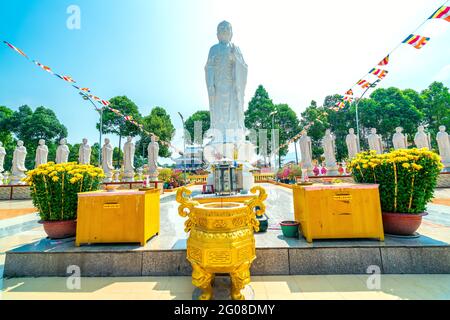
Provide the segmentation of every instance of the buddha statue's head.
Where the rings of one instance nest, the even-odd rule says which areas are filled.
[[[109,138],[105,138],[104,140],[104,144],[106,145],[110,144],[110,139]]]
[[[354,129],[353,128],[349,128],[349,132],[348,130],[349,134],[354,134]]]
[[[82,142],[85,146],[88,142],[88,139],[87,138],[83,138],[82,141]]]
[[[132,137],[130,136],[127,137],[127,142],[132,142]]]
[[[418,132],[424,132],[424,128],[425,130],[424,125],[423,127],[422,125],[418,127]]]
[[[20,147],[22,147],[24,143],[22,140],[18,140],[17,142],[17,146]]]
[[[376,134],[377,133],[377,129],[376,128],[372,128],[371,131],[372,134]]]
[[[439,131],[441,132],[445,132],[446,131],[446,127],[444,125],[440,125],[442,126],[439,126]]]
[[[230,23],[226,21],[223,21],[218,25],[217,30],[217,37],[220,43],[229,43],[231,40],[233,35],[232,31],[232,27]]]
[[[38,143],[40,146],[44,146],[45,144],[45,140],[44,139],[40,139]]]
[[[60,141],[60,145],[65,145],[66,143],[66,139],[64,138],[63,137]]]
[[[401,133],[403,130],[403,128],[401,127],[396,127],[395,129],[396,133]]]

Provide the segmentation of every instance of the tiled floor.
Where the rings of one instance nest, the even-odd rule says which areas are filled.
[[[450,299],[450,275],[381,275],[380,289],[368,289],[366,282],[369,276],[361,275],[323,275],[321,276],[275,276],[253,277],[251,285],[257,300],[265,300],[290,299],[299,300],[318,299],[322,300],[331,299]],[[71,290],[66,287],[67,278],[20,278],[4,280],[4,291],[1,298],[6,299],[184,299],[192,299],[194,288],[190,282],[190,277],[141,277],[137,278],[81,278],[81,289]]]

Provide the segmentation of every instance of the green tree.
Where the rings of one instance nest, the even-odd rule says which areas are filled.
[[[175,134],[175,129],[171,121],[171,119],[164,108],[156,106],[152,109],[150,114],[143,118],[144,129],[151,133],[155,134],[157,136],[163,141],[170,142]],[[141,139],[137,142],[136,147],[136,154],[147,158],[147,148],[150,141],[150,137],[143,134],[141,134]],[[160,146],[159,151],[159,157],[170,157],[171,153],[168,146],[159,143]]]
[[[103,125],[102,132],[106,134],[110,134],[111,133],[119,136],[119,149],[121,149],[121,145],[122,137],[130,136],[134,137],[140,133],[140,129],[136,126],[108,109],[103,112]],[[122,114],[126,116],[131,116],[135,120],[139,122],[141,121],[142,117],[136,104],[126,96],[117,96],[110,99],[110,107],[119,110]],[[100,125],[101,124],[97,123],[96,127],[99,131]],[[120,162],[120,158],[115,158],[118,164]]]
[[[438,130],[439,125],[445,125],[449,130],[450,126],[450,95],[449,88],[445,87],[442,82],[433,82],[429,87],[421,92],[421,96],[424,103],[424,107],[420,109],[424,114],[424,122],[428,125],[428,129],[434,138]],[[436,147],[435,139],[432,139],[433,146]]]
[[[40,139],[44,139],[49,149],[48,159],[50,161],[54,160],[56,152],[56,147],[60,139],[67,137],[67,130],[65,126],[61,124],[55,114],[51,109],[43,107],[44,106],[39,107],[33,112],[31,108],[25,105],[20,107],[11,117],[8,126],[10,131],[13,132],[18,139],[24,141],[28,153],[25,164],[27,168],[34,168],[35,151]]]
[[[301,119],[300,124],[302,128],[308,125],[312,122],[313,124],[309,127],[308,131],[308,135],[311,139],[312,143],[312,153],[313,159],[320,159],[323,153],[323,149],[321,145],[321,140],[323,137],[326,129],[330,127],[328,120],[328,110],[323,107],[319,107],[316,102],[317,101],[312,100],[310,106],[306,108],[304,112],[301,113]]]
[[[190,136],[190,140],[194,142],[195,143],[200,144],[203,138],[203,136],[210,128],[210,112],[208,111],[202,110],[196,112],[189,117],[185,122],[185,126],[187,131],[188,131]],[[196,139],[194,130],[195,122],[197,121],[201,121],[202,123],[202,128],[201,137],[197,137],[197,139]],[[189,141],[186,142],[189,143]]]
[[[275,119],[275,125],[278,130],[279,128],[279,135],[280,145],[285,143],[295,136],[299,131],[299,120],[296,113],[286,104],[276,104],[275,107],[276,114]],[[279,153],[280,157],[279,160],[281,163],[281,157],[286,156],[288,150],[288,146],[284,147],[285,148],[280,148]]]
[[[371,128],[377,128],[377,131],[383,138],[388,147],[392,147],[392,137],[397,126],[401,126],[410,138],[416,130],[418,124],[423,120],[423,113],[417,109],[413,100],[411,90],[405,94],[398,88],[391,87],[386,89],[382,88],[376,90],[371,94],[369,99],[362,99],[359,104],[360,120],[363,130],[364,136],[368,135]]]
[[[328,115],[328,119],[329,127],[332,131],[336,138],[336,157],[337,161],[342,161],[348,157],[348,152],[346,144],[345,139],[348,133],[348,128],[354,128],[356,133],[355,106],[347,103],[343,109],[336,111],[332,109],[341,98],[341,95],[334,94],[326,97],[323,105]]]
[[[254,130],[259,135],[259,130],[266,129],[267,131],[267,153],[270,154],[272,145],[271,141],[272,131],[271,133],[272,125],[272,118],[271,113],[275,111],[275,106],[270,98],[268,93],[262,85],[259,85],[252,99],[250,100],[248,108],[245,112],[245,125],[248,130]],[[259,149],[260,146],[260,141],[258,138],[257,145]]]
[[[7,154],[5,158],[4,166],[5,170],[9,170],[11,166],[12,159],[12,155],[15,145],[15,141],[12,135],[9,127],[9,123],[13,114],[13,110],[5,106],[0,106],[0,142],[2,142]]]

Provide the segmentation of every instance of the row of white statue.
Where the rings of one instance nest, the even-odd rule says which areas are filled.
[[[324,152],[325,165],[328,170],[327,175],[336,175],[338,168],[335,155],[336,153],[335,136],[332,134],[330,129],[327,129],[322,140],[322,145]],[[445,126],[440,126],[436,138],[440,155],[446,171],[450,170],[450,137],[446,131]],[[302,167],[311,171],[313,169],[312,158],[312,152],[311,139],[305,130],[299,140],[301,157],[301,163]],[[354,128],[350,128],[349,133],[346,137],[346,142],[348,153],[348,158],[352,159],[360,150],[357,136],[354,132]],[[423,126],[419,126],[417,132],[414,137],[414,143],[417,148],[426,148],[431,149],[431,139],[430,134],[425,133]],[[378,135],[376,129],[372,128],[370,133],[367,137],[370,150],[374,150],[380,154],[384,152],[382,137]],[[392,139],[394,150],[407,148],[407,136],[402,133],[403,128],[397,127]]]
[[[10,184],[22,184],[22,180],[26,175],[25,158],[26,160],[27,150],[23,143],[23,141],[19,140],[13,154]],[[124,145],[123,150],[123,164],[124,170],[122,180],[129,182],[134,181],[135,171],[134,161],[135,151],[135,145],[131,137],[127,137],[127,141]],[[111,182],[115,169],[113,165],[113,147],[110,142],[110,139],[105,138],[101,156],[102,162],[102,168],[105,174],[104,182]],[[159,145],[156,141],[156,137],[153,135],[147,149],[148,153],[148,168],[150,180],[156,180],[158,175],[157,168],[157,162],[159,150]],[[35,163],[35,167],[48,162],[48,148],[45,143],[45,140],[40,139],[36,150]],[[61,139],[58,147],[56,151],[55,163],[59,164],[69,162],[69,152],[66,139]],[[81,164],[90,164],[91,156],[91,147],[88,143],[88,139],[84,138],[79,148],[78,161]],[[0,184],[3,184],[4,161],[6,154],[4,146],[0,141]]]

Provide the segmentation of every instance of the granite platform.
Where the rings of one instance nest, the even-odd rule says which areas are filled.
[[[437,225],[426,222],[423,229],[419,229],[421,236],[414,238],[402,238],[387,236],[384,242],[373,239],[333,240],[316,240],[311,244],[302,239],[284,238],[278,225],[280,221],[293,219],[293,208],[291,190],[270,184],[264,184],[268,194],[266,214],[269,218],[268,232],[255,234],[257,252],[257,257],[252,266],[252,275],[306,275],[329,274],[366,274],[375,268],[385,274],[450,274],[450,247],[447,235],[450,226],[442,226],[440,230],[444,235],[440,237],[435,237],[426,229]],[[185,219],[178,216],[177,209],[178,205],[174,200],[175,195],[164,197],[161,201],[161,232],[142,247],[137,244],[86,245],[75,248],[74,239],[50,240],[46,238],[14,248],[6,253],[4,277],[19,277],[68,276],[68,267],[72,265],[80,266],[81,276],[151,276],[190,275],[191,267],[186,258],[186,234],[183,229]],[[201,187],[194,187],[194,194],[199,191]]]

